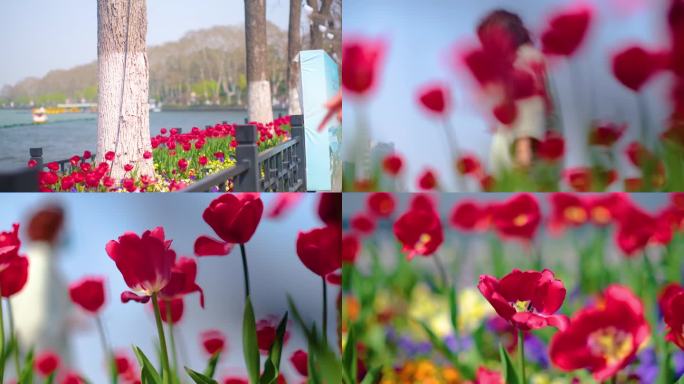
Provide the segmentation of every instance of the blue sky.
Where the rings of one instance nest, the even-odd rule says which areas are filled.
[[[462,1],[427,0],[418,2],[382,0],[345,0],[343,36],[363,36],[387,40],[388,47],[378,88],[369,100],[361,101],[345,98],[345,124],[346,137],[353,133],[358,110],[362,103],[369,117],[374,141],[394,142],[397,151],[404,155],[408,164],[407,185],[414,191],[416,175],[429,165],[440,171],[445,190],[456,190],[456,184],[450,171],[448,150],[444,142],[444,133],[440,123],[426,115],[415,103],[416,90],[422,85],[437,80],[448,82],[456,105],[451,118],[458,143],[464,151],[475,153],[486,162],[490,144],[490,121],[474,100],[467,74],[455,72],[448,63],[449,52],[456,43],[473,41],[475,27],[481,18],[493,9],[503,7],[520,14],[533,35],[537,35],[552,11],[563,5],[571,4],[575,0],[496,0]],[[634,123],[622,146],[637,135],[636,98],[613,79],[608,59],[610,53],[629,43],[663,44],[664,0],[591,0],[598,8],[598,20],[582,50],[569,66],[566,62],[550,62],[551,73],[559,93],[564,125],[567,133],[567,166],[576,166],[585,163],[584,139],[586,123],[592,110],[595,117]],[[667,79],[659,78],[647,87],[646,93],[653,123],[662,119],[667,106],[662,101],[666,92]],[[616,5],[626,2],[636,4],[650,3],[650,7],[631,12],[617,10]],[[581,97],[571,100],[571,92],[580,92]],[[570,72],[575,72],[575,80],[571,81]]]
[[[73,66],[90,62],[97,58],[97,12],[96,1],[90,0],[22,0],[20,1],[4,1],[0,13],[0,48],[3,53],[0,63],[0,87],[5,84],[12,84],[28,76],[42,76],[51,70],[69,68]],[[189,31],[220,25],[236,25],[244,23],[244,0],[148,0],[148,45],[155,45],[176,40]],[[289,13],[289,0],[268,0],[267,5],[267,18],[283,29],[287,29]]]
[[[178,255],[191,255],[195,238],[202,234],[212,235],[212,230],[200,217],[216,194],[64,194],[54,197],[37,194],[1,194],[0,201],[3,211],[0,217],[0,230],[8,230],[13,222],[23,223],[30,212],[47,201],[59,201],[65,206],[67,216],[63,245],[57,254],[60,271],[68,282],[90,274],[105,275],[107,285],[107,304],[102,316],[116,348],[125,349],[132,345],[138,345],[153,357],[155,332],[154,319],[147,307],[136,303],[122,304],[117,297],[127,288],[120,273],[104,251],[105,243],[130,230],[138,233],[162,224]],[[263,219],[253,238],[246,246],[250,269],[251,287],[257,319],[271,314],[281,316],[287,309],[286,294],[292,295],[306,320],[320,323],[321,303],[321,279],[301,264],[294,250],[297,232],[322,225],[315,213],[317,197],[308,193],[294,212],[278,221]],[[205,329],[217,328],[227,333],[228,353],[217,372],[220,377],[227,373],[243,373],[241,338],[243,295],[242,268],[237,247],[228,257],[209,257],[198,260],[198,283],[205,289],[205,310],[200,309],[197,294],[185,299],[185,313],[177,336],[178,344],[184,345],[189,359],[182,363],[202,371],[205,364],[198,334]],[[85,329],[74,333],[71,338],[75,369],[85,374],[94,384],[107,382],[102,365],[103,358],[97,334],[90,317],[84,316]],[[284,351],[283,369],[289,381],[300,378],[287,360],[295,349],[307,349],[294,323],[290,327],[291,337]],[[339,290],[335,287],[329,287],[329,340],[336,340],[334,303]],[[274,194],[261,194],[266,206],[274,199]]]

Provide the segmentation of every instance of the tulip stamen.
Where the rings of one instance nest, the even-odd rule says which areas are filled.
[[[574,206],[570,206],[572,207],[567,207],[564,211],[564,215],[567,220],[574,223],[580,224],[585,222],[587,218],[586,211],[580,207]]]
[[[514,309],[515,309],[517,313],[524,312],[531,312],[533,309],[531,305],[531,301],[527,301],[517,300],[512,305]]]
[[[419,253],[424,253],[427,249],[427,245],[432,239],[431,235],[427,234],[428,233],[423,233],[419,238],[419,239],[415,246],[415,250]]]
[[[588,341],[588,345],[593,354],[604,358],[609,366],[623,361],[630,353],[633,349],[633,337],[628,333],[611,326],[596,331],[589,335]]]
[[[595,222],[602,224],[607,224],[611,219],[611,215],[610,211],[606,208],[601,206],[596,206],[598,207],[593,208],[591,212],[592,217]]]
[[[526,214],[518,214],[513,220],[513,224],[518,227],[521,227],[527,224],[530,220],[530,216]]]

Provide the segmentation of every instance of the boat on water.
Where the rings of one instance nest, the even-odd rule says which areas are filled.
[[[47,121],[47,114],[45,108],[41,107],[39,108],[34,108],[32,111],[32,115],[33,123],[36,124],[46,123]]]

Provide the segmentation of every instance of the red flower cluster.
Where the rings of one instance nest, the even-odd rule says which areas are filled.
[[[608,287],[595,305],[587,307],[577,312],[571,319],[568,328],[557,332],[552,338],[549,349],[549,354],[552,361],[559,369],[570,371],[583,368],[589,370],[597,381],[603,381],[612,377],[629,363],[635,356],[640,345],[648,338],[650,331],[641,302],[628,288],[622,286],[614,285]]]

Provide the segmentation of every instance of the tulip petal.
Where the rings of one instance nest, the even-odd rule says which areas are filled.
[[[125,291],[121,293],[121,299],[122,303],[127,303],[127,302],[132,300],[141,303],[146,303],[150,300],[150,296],[141,296],[136,294],[136,293],[129,291]]]
[[[207,236],[201,236],[196,239],[194,246],[194,250],[195,254],[199,257],[204,256],[224,256],[229,254],[232,249],[232,244],[220,241]]]

